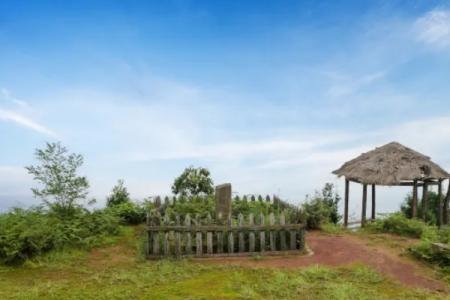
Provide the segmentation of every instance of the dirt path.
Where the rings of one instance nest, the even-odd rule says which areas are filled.
[[[314,254],[309,256],[299,256],[270,258],[266,258],[262,260],[257,260],[246,258],[238,258],[218,259],[210,260],[211,263],[224,263],[244,266],[255,267],[298,268],[313,265],[342,266],[354,263],[361,263],[369,265],[387,276],[399,281],[404,284],[410,286],[442,291],[446,290],[446,286],[442,282],[432,279],[430,275],[430,271],[425,267],[411,261],[394,253],[388,249],[378,246],[368,246],[364,240],[353,236],[345,235],[340,236],[326,235],[316,232],[312,232],[307,234],[307,244]]]

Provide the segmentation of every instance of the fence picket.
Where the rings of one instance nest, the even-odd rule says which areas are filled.
[[[255,233],[254,231],[250,231],[249,234],[249,252],[255,252]],[[250,212],[249,219],[249,226],[254,225],[254,215],[251,213]]]
[[[154,232],[152,238],[153,245],[153,249],[152,253],[157,256],[160,254],[159,247],[160,249],[159,240],[159,232]],[[155,225],[159,225],[160,223],[160,217],[158,213],[155,216]]]
[[[234,253],[234,240],[233,231],[229,230],[231,231],[228,231],[228,253],[230,254]],[[228,226],[232,227],[232,219],[230,214],[228,217]]]
[[[239,252],[245,252],[245,239],[244,241],[245,235],[243,234],[245,234],[241,229],[239,232]],[[242,214],[240,213],[238,216],[238,223],[240,227],[244,225],[243,222],[244,222],[244,218]]]
[[[192,241],[191,232],[189,231],[188,230],[185,234],[185,251],[187,255],[193,254],[192,253]],[[191,219],[189,214],[187,214],[185,218],[185,226],[189,228],[191,225]]]
[[[210,231],[208,231],[206,235],[207,248],[207,252],[208,254],[212,254],[213,252],[213,233]],[[210,214],[208,214],[207,219],[207,221],[208,225],[212,225],[212,219]]]
[[[181,256],[181,235],[179,231],[176,231],[175,234],[175,254],[177,257]],[[180,216],[178,215],[176,215],[176,225],[180,226]]]
[[[196,234],[196,254],[197,256],[201,256],[203,253],[202,237],[202,233],[201,231],[197,231]],[[196,215],[195,224],[197,226],[201,225],[200,224],[199,217],[200,216]]]
[[[272,229],[269,233],[270,250],[272,251],[276,251],[276,231],[275,233]],[[274,225],[275,223],[275,217],[273,211],[269,216],[269,223],[270,225]]]
[[[285,230],[281,230],[280,233],[280,245],[281,249],[279,250],[285,251],[287,249],[286,240],[286,232]],[[284,225],[286,224],[285,215],[283,211],[280,215],[280,225]]]
[[[266,247],[265,236],[265,232],[266,231],[262,230],[260,232],[260,252],[264,252]],[[261,212],[260,217],[260,225],[264,225],[265,223],[265,219],[263,214]]]
[[[169,234],[169,233],[167,230],[164,234],[163,243],[163,247],[164,255],[167,256],[170,254]],[[169,216],[166,214],[164,217],[164,225],[169,225]]]

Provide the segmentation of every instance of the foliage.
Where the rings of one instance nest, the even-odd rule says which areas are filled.
[[[372,231],[378,232],[393,233],[398,235],[411,237],[416,238],[420,238],[424,232],[428,230],[429,228],[424,222],[418,219],[409,219],[405,217],[402,213],[398,212],[398,213],[391,214],[384,218],[381,218],[369,223],[367,223],[365,229]]]
[[[88,248],[100,244],[105,237],[109,235],[116,235],[119,231],[118,219],[113,216],[102,211],[98,211],[90,212],[82,209],[78,209],[72,212],[71,218],[61,218],[59,214],[48,213],[38,208],[33,208],[27,210],[19,209],[15,209],[8,213],[0,215],[0,261],[7,264],[13,264],[20,263],[28,259],[51,250],[69,247]]]
[[[145,205],[129,201],[116,204],[107,208],[107,211],[113,215],[119,218],[122,224],[127,225],[136,225],[145,222],[147,209]]]
[[[180,176],[176,178],[172,187],[172,190],[175,195],[187,196],[210,195],[214,192],[213,186],[213,182],[210,176],[210,173],[208,169],[200,167],[195,169],[193,166],[186,168]]]
[[[440,248],[433,246],[433,243],[440,243],[446,245],[450,247],[450,226],[445,226],[438,230],[430,230],[424,234],[422,236],[420,244],[411,247],[410,250],[413,255],[420,259],[424,260],[428,262],[433,263],[445,268],[444,271],[446,273],[450,276],[450,251],[441,250]]]
[[[338,212],[338,204],[340,200],[340,197],[334,189],[334,185],[330,183],[326,183],[320,194],[317,190],[313,198],[307,197],[306,201],[302,205],[302,213],[306,221],[307,229],[316,229],[320,228],[322,224],[326,223],[330,223],[337,224],[341,217]]]
[[[189,213],[192,217],[197,215],[201,218],[205,218],[209,215],[213,216],[215,211],[215,201],[213,195],[207,196],[197,196],[187,197],[181,196],[177,201],[170,203],[166,208],[164,204],[162,208],[162,214],[167,213],[172,217],[175,215],[181,215],[183,216]]]
[[[117,184],[114,186],[110,195],[107,199],[107,207],[110,207],[128,202],[130,202],[130,199],[129,194],[127,189],[124,185],[124,180],[120,179],[119,179]]]
[[[428,208],[426,212],[426,218],[428,223],[432,225],[437,225],[437,219],[438,205],[439,201],[437,193],[432,191],[428,191]],[[408,194],[405,199],[401,206],[401,212],[408,218],[412,218],[412,194]],[[424,213],[423,208],[423,203],[420,197],[417,204],[417,214],[418,218],[423,218]]]
[[[47,143],[45,149],[37,149],[35,153],[36,159],[39,161],[39,165],[26,167],[29,173],[34,176],[34,179],[42,185],[42,188],[31,188],[34,196],[42,199],[45,204],[54,212],[62,216],[67,216],[73,214],[76,210],[78,206],[77,201],[86,198],[89,185],[86,177],[77,176],[77,170],[83,163],[83,157],[78,154],[69,154],[67,149],[59,143]]]

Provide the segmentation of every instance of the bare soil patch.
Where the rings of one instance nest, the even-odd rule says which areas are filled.
[[[372,245],[365,240],[356,236],[346,234],[340,235],[329,235],[318,232],[309,232],[307,235],[307,245],[313,251],[313,255],[305,256],[273,257],[268,257],[261,260],[239,257],[233,258],[211,259],[207,260],[207,263],[230,264],[251,267],[297,268],[315,265],[322,265],[335,267],[358,263],[365,264],[374,268],[388,277],[398,281],[405,285],[417,288],[425,288],[438,291],[446,291],[447,288],[445,284],[433,278],[428,268],[405,257],[400,256],[398,251],[393,251],[387,247],[380,246],[379,243]]]

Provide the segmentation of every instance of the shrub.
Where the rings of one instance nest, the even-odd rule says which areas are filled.
[[[27,210],[19,209],[15,209],[8,213],[0,215],[0,261],[7,264],[17,264],[35,256],[56,249],[61,249],[67,247],[89,248],[101,244],[106,236],[119,234],[119,224],[117,218],[103,211],[98,211],[90,212],[86,210],[79,209],[69,218],[61,218],[56,214],[46,212],[38,208],[33,208]]]
[[[142,205],[132,202],[123,202],[108,208],[107,211],[113,215],[119,218],[122,224],[127,225],[133,225],[140,224],[145,222],[146,216],[146,208]]]
[[[438,205],[439,201],[437,193],[432,191],[428,191],[428,208],[426,212],[425,211],[427,222],[428,224],[435,225],[437,224],[437,217]],[[405,199],[401,206],[401,211],[407,218],[412,218],[412,194],[408,194]],[[422,199],[418,199],[417,208],[417,216],[422,219],[424,214]]]
[[[379,232],[392,233],[397,234],[402,236],[406,236],[416,238],[420,238],[424,232],[428,231],[427,225],[423,221],[416,219],[409,219],[405,217],[402,213],[394,213],[385,218],[379,219],[373,222],[366,224],[366,229],[369,230]]]
[[[124,182],[121,178],[116,185],[113,188],[110,195],[107,199],[107,207],[111,207],[117,205],[128,202],[130,202],[130,199],[129,194],[127,189],[124,185]]]

